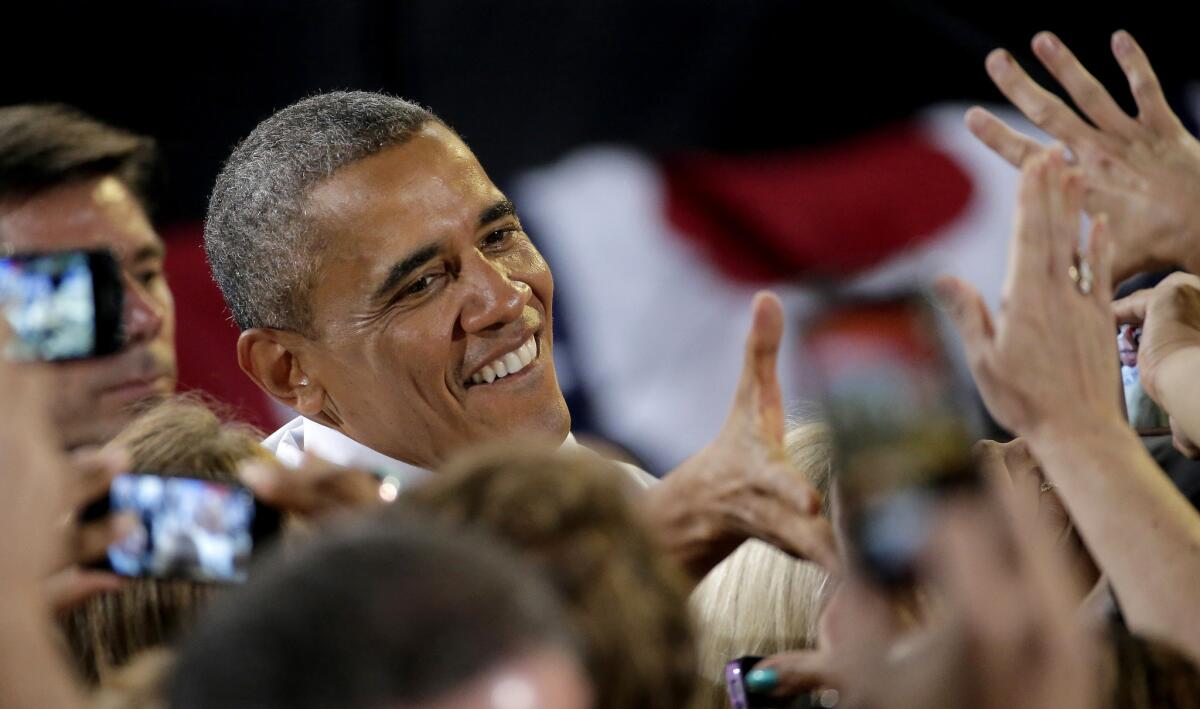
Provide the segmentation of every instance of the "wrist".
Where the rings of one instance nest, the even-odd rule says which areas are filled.
[[[1050,419],[1024,435],[1035,457],[1042,461],[1065,450],[1080,449],[1094,450],[1098,444],[1134,445],[1141,446],[1135,431],[1115,408],[1112,412],[1093,412],[1087,415],[1062,416]]]

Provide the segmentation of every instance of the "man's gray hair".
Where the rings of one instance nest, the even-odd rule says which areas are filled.
[[[315,237],[306,205],[311,190],[342,167],[409,140],[426,122],[439,120],[429,110],[400,98],[374,92],[329,92],[310,97],[282,109],[261,123],[236,147],[217,178],[209,204],[205,228],[205,249],[216,281],[239,329],[267,327],[309,334],[312,326],[311,292],[323,247]]]

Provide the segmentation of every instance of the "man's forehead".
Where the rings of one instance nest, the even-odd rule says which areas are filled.
[[[74,249],[110,248],[121,258],[134,258],[148,250],[162,252],[162,244],[137,198],[118,178],[106,176],[74,182],[44,190],[0,210],[0,243],[5,251],[18,252],[56,251]]]
[[[360,236],[398,237],[409,236],[416,241],[424,241],[440,231],[468,226],[474,227],[479,213],[504,197],[487,176],[470,149],[449,130],[437,123],[430,123],[409,140],[346,166],[311,192],[309,204],[322,227],[336,232],[347,231]]]

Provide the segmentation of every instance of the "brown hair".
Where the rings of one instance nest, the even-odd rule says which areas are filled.
[[[0,108],[0,201],[19,200],[44,190],[84,179],[112,175],[122,181],[140,200],[146,209],[146,192],[156,156],[154,140],[104,124],[72,107],[61,104],[28,104]]]
[[[190,621],[195,610],[207,600],[214,589],[210,585],[184,580],[128,579],[120,590],[91,598],[64,619],[64,629],[78,668],[89,683],[101,682],[109,672],[121,666],[140,651],[171,641]],[[260,433],[247,425],[224,423],[206,400],[196,395],[183,395],[166,401],[141,414],[109,444],[128,451],[132,470],[168,476],[188,476],[223,482],[237,482],[236,467],[246,459],[270,455],[260,444]]]
[[[536,561],[559,593],[584,643],[586,665],[597,693],[595,706],[676,709],[687,705],[695,688],[696,662],[692,628],[686,604],[687,583],[682,573],[652,543],[631,504],[628,476],[615,465],[588,451],[562,453],[532,445],[483,448],[457,460],[401,499],[459,526],[480,527],[512,545]]]

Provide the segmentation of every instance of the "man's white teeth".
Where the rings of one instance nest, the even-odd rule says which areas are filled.
[[[537,357],[537,346],[535,337],[531,337],[516,349],[493,361],[471,377],[474,384],[491,383],[496,380],[518,372],[531,363]]]

